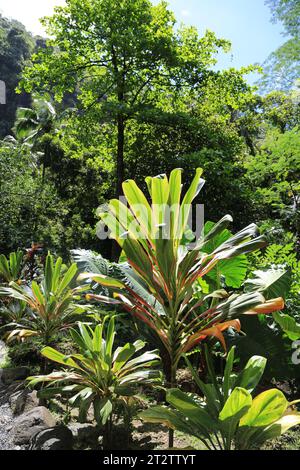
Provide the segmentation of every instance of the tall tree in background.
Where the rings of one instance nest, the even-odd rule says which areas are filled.
[[[265,72],[265,76],[262,81],[262,85],[269,90],[273,89],[288,90],[294,84],[296,80],[300,78],[300,4],[299,0],[266,0],[266,4],[270,7],[273,15],[272,19],[275,22],[279,21],[283,23],[284,30],[284,34],[287,38],[286,42],[270,55],[266,63]]]
[[[178,96],[186,87],[192,90],[200,85],[214,73],[210,70],[215,62],[215,55],[219,49],[228,49],[229,45],[227,41],[216,38],[215,34],[208,32],[200,39],[195,28],[174,29],[175,21],[173,13],[168,10],[165,1],[155,6],[148,0],[67,0],[65,7],[57,7],[53,16],[43,20],[47,32],[52,39],[48,41],[48,47],[38,53],[34,60],[34,66],[26,69],[21,85],[28,92],[35,90],[53,92],[57,101],[62,99],[65,93],[77,91],[80,104],[85,113],[91,113],[99,123],[110,122],[116,126],[116,193],[121,194],[121,184],[124,178],[124,147],[128,120],[137,118],[146,120],[148,114],[154,114],[158,122],[163,112],[159,97]]]

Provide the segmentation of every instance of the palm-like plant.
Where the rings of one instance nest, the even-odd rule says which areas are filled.
[[[112,436],[112,416],[120,404],[124,407],[126,415],[128,402],[134,398],[139,384],[152,384],[161,380],[161,373],[153,368],[160,362],[156,351],[146,352],[140,355],[135,354],[145,347],[144,341],[138,340],[132,344],[128,343],[121,347],[113,348],[115,335],[114,316],[109,321],[105,340],[103,333],[105,321],[97,325],[94,330],[90,326],[79,323],[79,331],[72,329],[71,334],[75,344],[79,348],[79,353],[66,356],[48,346],[42,350],[42,354],[49,359],[63,365],[69,369],[43,376],[29,377],[29,385],[33,386],[41,382],[48,382],[47,386],[40,393],[44,398],[58,394],[72,396],[69,401],[72,406],[79,407],[79,419],[84,422],[89,408],[93,405],[95,417],[99,425],[105,425],[104,442],[104,447],[109,448]]]
[[[172,429],[177,430],[197,438],[210,450],[245,450],[261,446],[265,441],[278,437],[293,427],[300,424],[300,413],[291,409],[299,400],[289,403],[282,392],[276,389],[272,389],[262,392],[253,399],[251,395],[262,377],[267,362],[265,358],[258,356],[251,357],[243,370],[239,374],[233,373],[234,355],[234,348],[232,348],[227,357],[224,375],[220,381],[216,375],[209,355],[206,348],[206,355],[209,366],[209,373],[210,383],[204,383],[197,375],[187,359],[188,365],[198,386],[204,397],[182,392],[178,389],[171,389],[167,391],[167,400],[172,407],[158,406],[149,409],[141,413],[140,417],[145,421],[155,423],[162,423]]]
[[[224,230],[232,220],[231,216],[226,216],[213,226],[209,232],[199,238],[192,248],[183,243],[191,205],[204,183],[201,178],[202,170],[198,169],[189,189],[182,198],[181,191],[181,169],[176,169],[172,171],[169,179],[163,174],[146,180],[152,202],[151,206],[146,197],[133,180],[129,180],[123,183],[123,188],[129,207],[115,199],[110,201],[108,211],[100,215],[103,222],[109,227],[112,237],[119,243],[135,275],[147,292],[147,297],[143,296],[125,280],[117,279],[101,274],[85,273],[80,275],[79,279],[90,279],[109,289],[109,295],[91,295],[99,301],[119,305],[151,328],[160,340],[163,348],[162,357],[170,386],[174,386],[176,381],[176,370],[181,356],[209,336],[215,337],[225,346],[222,331],[230,327],[240,330],[240,321],[236,318],[243,314],[269,313],[284,307],[282,298],[273,299],[266,301],[261,293],[253,292],[241,295],[235,294],[230,296],[224,291],[217,291],[208,295],[194,299],[194,282],[208,273],[220,262],[252,251],[267,245],[263,236],[257,236],[258,228],[254,223],[227,239],[209,254],[205,250],[211,240]]]
[[[13,130],[18,140],[26,141],[30,141],[46,133],[50,132],[53,128],[55,120],[57,116],[55,109],[50,101],[38,97],[34,97],[33,102],[33,108],[25,108],[21,107],[17,109],[15,124]]]
[[[25,108],[21,107],[17,109],[15,124],[13,130],[18,141],[26,145],[30,145],[32,150],[42,152],[42,179],[44,182],[46,165],[49,164],[51,157],[51,147],[50,149],[49,139],[41,140],[44,135],[56,132],[58,125],[58,117],[55,109],[51,102],[44,98],[38,97],[33,97],[32,108]]]
[[[23,254],[21,250],[16,251],[18,252],[11,252],[8,258],[2,254],[0,256],[0,280],[6,283],[13,281],[19,281],[23,265]]]
[[[55,263],[52,255],[48,254],[46,260],[44,278],[40,285],[36,281],[32,281],[30,287],[25,285],[20,285],[14,281],[10,282],[9,287],[0,287],[0,295],[10,297],[27,305],[26,313],[19,321],[6,325],[12,328],[12,330],[7,337],[8,341],[16,337],[22,340],[28,337],[36,336],[40,337],[46,346],[59,331],[66,329],[73,325],[78,318],[78,314],[85,312],[85,307],[75,303],[80,299],[81,292],[87,289],[87,286],[71,287],[75,280],[77,273],[77,267],[75,263],[70,266],[66,271],[62,263],[62,259],[59,257]]]

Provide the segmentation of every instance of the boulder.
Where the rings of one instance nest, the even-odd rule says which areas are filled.
[[[54,427],[56,423],[56,420],[48,410],[48,409],[43,406],[38,406],[20,415],[14,422],[12,431],[13,437],[13,443],[21,445],[28,444],[35,435],[39,432],[45,429]]]
[[[101,431],[100,431],[98,426],[88,423],[81,423],[76,422],[68,424],[68,427],[71,431],[75,440],[79,443],[86,444],[97,442],[97,438],[98,438]]]
[[[34,408],[39,406],[39,400],[37,396],[37,391],[31,391],[28,389],[23,389],[12,394],[9,398],[9,403],[14,415],[20,415],[21,413],[29,411]]]
[[[71,431],[65,425],[61,424],[54,427],[43,430],[39,432],[31,439],[31,443],[30,450],[72,450],[73,444],[73,436]]]
[[[0,369],[0,372],[1,380],[4,385],[8,385],[15,381],[21,380],[25,380],[30,374],[30,371],[28,367],[22,366],[23,367],[10,368]]]

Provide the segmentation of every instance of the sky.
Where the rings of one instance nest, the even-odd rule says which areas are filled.
[[[274,24],[270,22],[271,14],[269,8],[264,4],[264,0],[169,0],[170,7],[175,13],[177,20],[197,27],[200,34],[204,33],[206,29],[212,30],[220,37],[228,39],[232,42],[232,50],[227,54],[222,54],[219,59],[218,68],[241,67],[256,63],[262,64],[267,58],[284,40],[281,34],[283,27],[279,24]],[[5,16],[15,18],[24,24],[26,28],[35,34],[45,35],[43,29],[39,22],[39,18],[52,13],[54,6],[64,4],[64,0],[0,0],[0,12]],[[248,78],[251,84],[258,77],[255,73]],[[159,0],[153,0],[154,4]]]

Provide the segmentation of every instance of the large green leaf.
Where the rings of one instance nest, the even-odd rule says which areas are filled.
[[[285,414],[279,419],[269,426],[255,433],[255,445],[262,445],[266,440],[273,439],[279,437],[290,429],[295,426],[300,426],[300,413],[293,411]]]
[[[235,381],[236,386],[242,387],[251,392],[253,391],[259,382],[264,372],[266,365],[267,361],[265,357],[259,356],[252,356],[238,376],[236,382]]]
[[[219,415],[219,419],[221,423],[221,427],[223,436],[225,437],[225,441],[224,445],[225,449],[229,450],[231,449],[232,441],[234,435],[240,419],[249,409],[252,403],[252,398],[250,393],[246,390],[240,387],[236,387],[229,396],[224,405]]]
[[[188,418],[190,422],[200,430],[208,435],[208,434],[212,432],[216,423],[214,419],[209,414],[203,406],[201,407],[199,403],[189,394],[185,393],[178,389],[171,389],[167,391],[166,400],[175,408],[187,418]]]
[[[50,347],[46,347],[42,349],[41,354],[48,359],[61,364],[65,366],[72,367],[79,369],[79,367],[73,360],[73,359],[65,355]]]
[[[102,399],[96,398],[93,403],[94,409],[94,413],[97,423],[100,424],[105,425],[111,414],[113,409],[112,401],[108,398],[104,398]]]
[[[263,292],[266,299],[281,297],[285,298],[288,293],[290,289],[291,283],[291,273],[285,269],[279,268],[273,268],[266,270],[258,270],[253,272],[254,277],[245,281],[244,285],[247,292],[251,292],[258,291]]]
[[[138,417],[147,422],[154,423],[160,423],[172,429],[180,431],[187,434],[192,434],[193,431],[189,422],[178,412],[169,408],[162,406],[154,406],[140,413],[139,413]]]
[[[208,272],[205,278],[214,288],[220,285],[222,278],[227,286],[235,288],[239,288],[244,280],[246,275],[248,264],[247,257],[244,255],[240,255],[233,258],[220,260],[214,268]],[[224,227],[229,223],[230,219],[227,216],[220,225],[210,222],[206,222],[204,229],[204,240],[206,240],[202,249],[205,253],[210,253],[214,251],[232,236],[231,232]]]
[[[278,312],[274,312],[273,315],[274,320],[275,320],[286,334],[290,340],[294,341],[299,339],[300,337],[300,324],[298,324],[294,318],[286,314],[283,314]]]
[[[227,342],[228,346],[236,345],[237,355],[240,359],[241,367],[244,367],[251,356],[258,355],[268,359],[264,374],[265,379],[271,380],[274,376],[278,379],[285,380],[288,378],[299,377],[300,371],[292,365],[290,365],[290,341],[283,338],[282,332],[278,329],[271,328],[263,319],[256,316],[243,316],[242,325],[243,332],[247,335],[242,335],[236,334],[233,330],[226,334]]]
[[[270,389],[260,394],[254,399],[251,407],[246,414],[242,417],[240,422],[240,426],[251,427],[256,427],[267,426],[273,423],[282,417],[283,414],[286,410],[288,403],[285,397],[281,391],[277,389]]]
[[[224,368],[223,387],[223,392],[224,398],[226,401],[228,397],[230,392],[232,381],[232,371],[234,362],[235,352],[235,347],[232,347],[227,355],[225,369]]]
[[[251,395],[247,390],[240,387],[236,387],[229,396],[224,405],[219,415],[219,419],[224,423],[233,421],[237,423],[241,418],[249,409],[252,403],[252,399]]]

